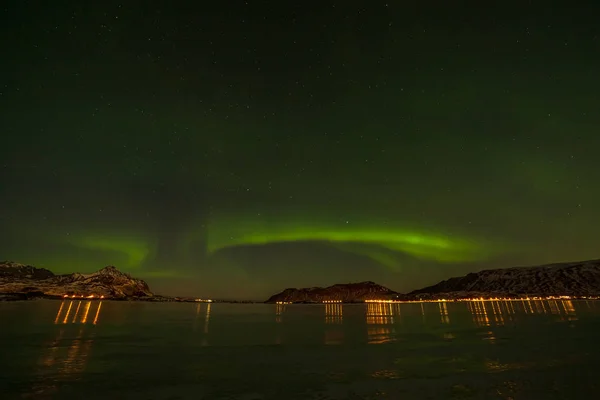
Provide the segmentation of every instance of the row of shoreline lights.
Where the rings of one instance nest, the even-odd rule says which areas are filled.
[[[596,300],[600,298],[596,296],[584,296],[580,297],[564,296],[557,296],[539,297],[516,298],[472,298],[450,299],[432,299],[410,300],[389,300],[367,299],[363,301],[366,303],[412,303],[435,302],[450,302],[473,301],[501,301],[544,300],[567,300],[581,298],[579,299]],[[104,295],[96,296],[98,295],[69,295],[65,294],[62,298],[66,298],[105,299]],[[343,303],[343,300],[323,300],[321,304]],[[205,302],[210,303],[214,300],[208,299],[195,299],[195,302]],[[280,301],[275,303],[279,305],[293,304],[293,302],[288,302]]]
[[[497,297],[489,298],[479,297],[459,299],[440,299],[430,300],[426,299],[418,300],[365,300],[364,303],[442,303],[468,301],[515,301],[548,300],[571,300],[575,299],[590,300],[598,300],[600,297],[594,296],[584,296],[580,297],[566,296],[556,296],[540,297],[537,296],[533,297]],[[343,300],[323,300],[320,304],[343,303]],[[294,304],[294,301],[278,301],[274,303],[278,305]]]
[[[566,296],[554,296],[542,297],[534,296],[536,297],[512,298],[482,298],[484,297],[476,298],[444,299],[432,299],[410,300],[390,300],[370,299],[364,300],[364,303],[425,303],[429,302],[432,303],[451,302],[498,301],[509,301],[554,300],[570,300],[574,299],[593,300],[598,300],[600,297],[594,296],[584,296],[580,297]],[[342,303],[344,302],[341,300],[325,300],[320,302],[321,304]],[[282,305],[293,304],[293,302],[279,301],[275,304]]]
[[[341,300],[325,300],[320,303],[325,304],[339,304],[344,302]],[[294,304],[293,302],[281,301],[279,301],[274,304],[281,305]]]
[[[554,296],[542,297],[534,296],[536,297],[514,298],[482,298],[484,297],[476,298],[445,299],[432,299],[410,300],[365,300],[365,303],[419,303],[430,302],[434,303],[445,302],[468,302],[479,301],[477,302],[486,301],[520,301],[543,300],[566,300],[577,299],[598,300],[598,297],[592,297],[584,296],[580,297],[566,296]]]
[[[103,299],[106,297],[103,295],[93,295],[95,294],[87,295],[70,295],[66,294],[62,296],[65,299],[71,298],[72,299],[78,298],[81,299]],[[214,301],[210,299],[209,299],[195,299],[196,302],[205,302],[210,303]]]

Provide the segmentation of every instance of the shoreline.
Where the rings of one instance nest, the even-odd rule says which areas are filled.
[[[207,300],[191,298],[184,298],[164,296],[140,297],[116,297],[94,296],[66,296],[51,295],[40,293],[0,293],[0,302],[29,301],[40,300],[69,301],[104,301],[127,302],[168,303],[203,303],[212,304],[216,303],[225,304],[267,304],[280,306],[287,305],[325,305],[336,304],[345,305],[368,304],[395,304],[426,303],[454,303],[477,302],[554,301],[599,301],[600,297],[596,296],[543,296],[521,297],[498,297],[460,298],[452,299],[452,298],[401,300],[380,300],[372,299],[352,301],[339,301],[335,300],[315,301],[285,302],[266,302],[242,300]]]
[[[218,303],[241,304],[264,304],[264,302],[248,301],[206,300],[200,300],[192,298],[183,298],[163,296],[143,297],[102,297],[96,296],[92,297],[88,296],[60,296],[35,293],[0,293],[0,302],[25,301],[43,300],[64,301],[73,301],[77,300],[82,301],[105,301],[128,302],[168,303],[204,303],[209,304]]]

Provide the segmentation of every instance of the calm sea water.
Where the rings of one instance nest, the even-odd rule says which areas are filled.
[[[86,301],[37,301],[0,304],[0,398],[7,399],[333,399],[586,399],[597,397],[600,379],[597,370],[600,359],[600,303],[590,301],[558,301],[340,305],[266,305],[137,303]]]

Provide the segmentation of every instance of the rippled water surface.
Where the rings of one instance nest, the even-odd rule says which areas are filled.
[[[251,305],[192,303],[137,303],[77,300],[0,303],[0,399],[65,399],[344,399],[588,399],[597,397],[600,381],[597,369],[600,358],[600,303],[591,301],[540,301],[398,304]]]

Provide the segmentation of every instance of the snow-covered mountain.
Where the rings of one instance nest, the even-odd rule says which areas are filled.
[[[442,297],[450,298],[489,295],[518,296],[600,296],[600,260],[591,260],[578,262],[562,263],[528,267],[519,267],[481,271],[476,273],[470,273],[464,276],[451,278],[434,285],[411,292],[408,296],[416,296],[421,298]]]
[[[51,297],[76,296],[91,296],[118,299],[134,297],[150,297],[154,295],[144,280],[132,278],[129,274],[122,273],[113,266],[109,266],[90,274],[81,274],[77,273],[61,275],[57,275],[46,269],[5,261],[0,263],[0,293],[36,293]]]

